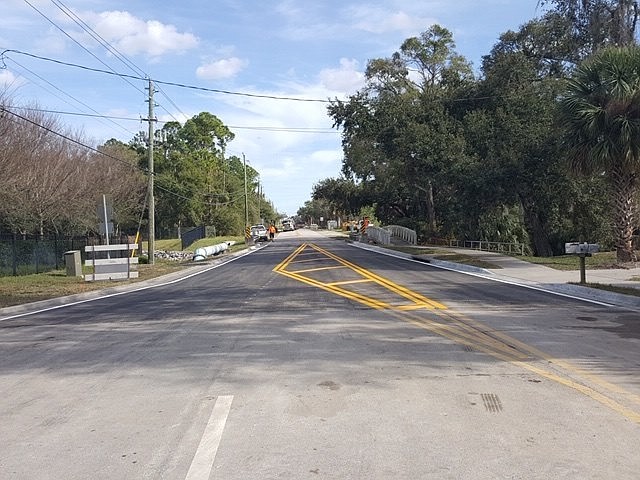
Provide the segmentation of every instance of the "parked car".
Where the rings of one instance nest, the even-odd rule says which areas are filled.
[[[255,242],[256,241],[268,241],[268,232],[265,226],[261,224],[259,224],[251,226],[251,235]]]

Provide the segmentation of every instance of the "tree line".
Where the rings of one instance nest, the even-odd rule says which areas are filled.
[[[368,61],[365,86],[345,101],[333,100],[327,111],[342,134],[343,160],[341,176],[320,181],[313,187],[313,202],[324,202],[331,210],[347,216],[358,215],[363,207],[373,208],[379,221],[415,228],[423,239],[448,238],[528,243],[537,256],[562,254],[565,241],[595,241],[617,250],[619,262],[633,259],[631,240],[637,217],[640,167],[640,68],[636,43],[637,2],[628,0],[550,0],[539,3],[548,10],[515,31],[505,32],[483,60],[477,75],[467,60],[456,52],[452,33],[443,26],[434,25],[418,36],[406,39],[392,56]]]
[[[144,232],[147,226],[148,178],[148,137],[143,133],[137,134],[127,143],[112,138],[96,148],[88,147],[89,140],[83,135],[68,128],[55,116],[44,112],[36,106],[22,107],[13,104],[6,93],[0,96],[3,111],[0,116],[0,232],[7,233],[44,235],[48,234],[81,235],[97,233],[99,229],[98,204],[103,195],[108,195],[113,205],[113,219],[118,233],[133,234],[140,228]],[[247,197],[245,213],[245,162],[237,156],[226,156],[225,148],[235,135],[214,115],[204,111],[183,123],[168,122],[154,133],[154,173],[157,233],[174,232],[181,227],[204,225],[214,226],[218,235],[243,235],[246,214],[252,223],[262,218],[277,219],[276,207],[259,190],[259,174],[251,165],[246,166]]]

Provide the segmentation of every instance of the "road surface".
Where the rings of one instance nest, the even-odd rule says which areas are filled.
[[[523,479],[637,479],[640,471],[640,320],[634,312],[600,306],[368,251],[308,230],[281,233],[273,244],[180,281],[32,314],[0,318],[0,478],[5,479]]]

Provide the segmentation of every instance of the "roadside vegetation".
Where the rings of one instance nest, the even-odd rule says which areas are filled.
[[[191,261],[175,261],[157,258],[154,265],[142,264],[138,266],[140,278],[123,281],[87,282],[81,277],[67,277],[64,269],[32,275],[0,277],[0,308],[28,303],[138,282],[173,273],[194,265]],[[419,255],[427,261],[431,259],[441,260],[489,269],[496,269],[500,267],[470,254],[449,251],[438,247],[396,246],[387,248],[412,255]],[[541,257],[529,257],[517,256],[521,260],[562,270],[578,270],[579,266],[577,256]],[[244,237],[203,238],[190,246],[185,252],[193,253],[197,248],[213,245],[225,241],[236,241],[235,245],[231,246],[228,253],[236,252],[245,248]],[[615,252],[600,252],[587,259],[587,269],[608,268],[616,268]],[[617,287],[601,284],[590,284],[586,286],[624,294],[640,296],[640,289]],[[156,240],[156,250],[173,251],[182,251],[180,239]],[[632,279],[640,282],[640,276]],[[343,239],[344,235],[334,237]]]
[[[537,17],[515,30],[504,32],[476,70],[457,51],[452,31],[435,24],[417,36],[406,39],[390,57],[370,59],[365,70],[365,85],[348,99],[332,101],[327,111],[342,134],[343,154],[341,176],[318,181],[306,209],[318,217],[338,212],[346,218],[357,217],[368,208],[382,225],[401,225],[417,231],[421,243],[446,238],[523,244],[538,257],[554,257],[563,254],[565,242],[599,243],[605,250],[616,249],[616,263],[627,263],[633,260],[633,231],[638,227],[640,191],[640,147],[636,139],[640,134],[640,48],[637,44],[637,29],[640,11],[632,0],[541,0]]]
[[[316,220],[368,218],[384,225],[401,225],[415,230],[424,245],[445,238],[522,244],[535,255],[524,260],[560,269],[577,269],[577,258],[563,255],[565,242],[599,243],[602,250],[615,250],[615,254],[597,254],[587,260],[587,269],[621,267],[633,263],[640,215],[640,52],[637,39],[640,10],[635,0],[540,0],[536,18],[502,34],[476,67],[457,52],[454,36],[445,26],[432,25],[418,35],[405,39],[391,56],[368,60],[362,88],[347,98],[330,100],[326,111],[343,138],[340,177],[320,180],[297,215],[312,225]],[[208,225],[220,236],[241,236],[247,223],[270,222],[280,218],[275,206],[262,193],[259,173],[238,156],[226,153],[235,135],[217,116],[204,111],[183,122],[165,122],[151,143],[146,131],[124,140],[111,139],[93,148],[82,135],[68,130],[56,116],[33,106],[16,105],[9,94],[0,90],[0,234],[7,236],[95,236],[101,229],[96,213],[96,193],[106,196],[113,207],[110,220],[117,234],[131,235],[148,227],[148,145],[157,149],[154,171],[155,226],[158,236],[172,236],[191,225]],[[39,281],[45,279],[69,291],[74,282],[55,272],[36,278],[8,279],[0,294],[9,297],[33,280],[29,298],[47,295]],[[433,249],[422,253],[432,258],[477,265],[476,257]],[[162,271],[164,260],[140,269],[149,276]],[[157,250],[181,251],[179,243],[157,242]],[[84,283],[77,290],[94,288]]]
[[[67,277],[64,269],[37,274],[18,276],[6,276],[0,277],[0,308],[1,308],[87,292],[122,285],[140,282],[179,271],[195,264],[189,260],[185,261],[176,261],[158,258],[153,265],[142,263],[138,264],[139,279],[111,281],[88,282],[80,277]],[[200,239],[184,251],[192,254],[196,248],[213,245],[225,241],[233,241],[237,242],[228,250],[227,255],[245,248],[244,237],[221,237]],[[156,250],[175,251],[181,251],[181,243],[179,239],[173,240],[156,240]],[[90,271],[85,266],[86,272]]]

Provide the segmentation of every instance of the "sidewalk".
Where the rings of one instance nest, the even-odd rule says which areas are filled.
[[[483,269],[497,276],[516,279],[526,282],[535,284],[578,283],[580,279],[580,273],[578,267],[579,258],[576,258],[576,270],[559,270],[549,267],[530,263],[517,258],[496,253],[467,249],[444,248],[438,247],[438,250],[445,250],[477,258],[489,264],[497,265],[497,268]],[[597,283],[623,287],[640,289],[640,281],[630,280],[634,277],[640,279],[640,267],[631,269],[589,269],[589,264],[587,258],[586,283]],[[419,257],[431,257],[429,255]]]

